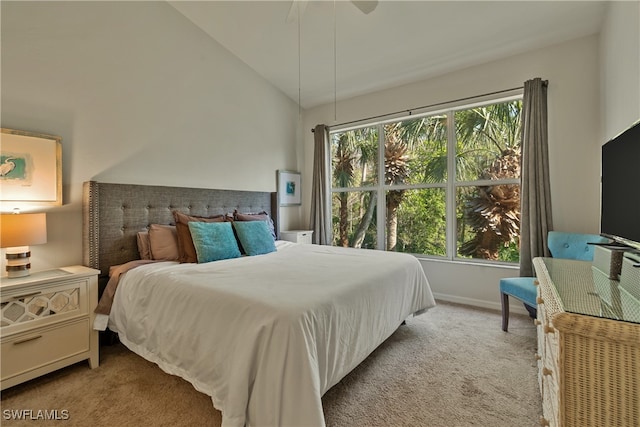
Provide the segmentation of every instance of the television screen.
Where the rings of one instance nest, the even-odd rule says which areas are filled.
[[[635,246],[640,246],[640,122],[636,122],[633,126],[612,139],[602,146],[601,223],[601,233],[623,243],[631,242]]]

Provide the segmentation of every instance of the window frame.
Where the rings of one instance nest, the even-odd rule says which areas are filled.
[[[456,132],[454,119],[456,111],[467,110],[484,106],[522,100],[523,96],[523,89],[515,89],[510,94],[497,97],[485,96],[473,103],[457,101],[445,104],[445,108],[433,109],[422,109],[418,111],[407,111],[408,115],[399,115],[383,120],[364,120],[348,126],[335,126],[329,128],[329,144],[332,145],[332,136],[337,133],[342,133],[366,127],[377,127],[378,141],[377,184],[371,186],[347,187],[333,187],[333,169],[331,165],[331,148],[328,152],[330,171],[330,202],[333,203],[333,193],[373,191],[377,192],[376,218],[377,222],[377,233],[376,250],[386,250],[386,190],[417,190],[433,188],[441,188],[445,190],[446,256],[442,256],[418,253],[409,253],[419,258],[460,263],[514,266],[516,262],[459,257],[457,252],[457,238],[456,195],[459,187],[473,187],[491,185],[522,185],[521,178],[516,178],[493,180],[458,181],[456,171]],[[400,185],[386,184],[384,180],[385,150],[385,135],[384,128],[386,124],[409,120],[413,120],[428,116],[441,115],[447,115],[447,178],[444,182],[436,183],[404,184]]]

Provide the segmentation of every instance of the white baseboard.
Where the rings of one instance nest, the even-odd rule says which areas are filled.
[[[501,304],[496,302],[462,297],[453,295],[438,293],[433,293],[434,297],[439,300],[460,304],[495,310],[501,312]],[[514,299],[510,299],[509,309],[510,313],[515,313],[528,315],[529,314],[522,303]]]

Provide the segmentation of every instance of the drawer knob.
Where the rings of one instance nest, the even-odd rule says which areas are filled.
[[[14,341],[13,345],[17,345],[28,342],[36,340],[43,337],[41,336],[43,335],[36,335],[38,336],[33,336],[24,338],[19,340]]]
[[[537,297],[536,300],[537,304],[544,304],[544,300],[540,297]]]

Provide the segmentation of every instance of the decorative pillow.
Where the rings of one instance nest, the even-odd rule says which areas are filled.
[[[264,211],[257,213],[241,213],[235,210],[233,216],[234,221],[262,221],[266,222],[269,227],[270,232],[274,240],[276,239],[276,234],[274,224],[268,213]]]
[[[241,256],[233,231],[232,227],[230,222],[202,222],[190,221],[188,225],[197,255],[198,263],[204,263],[223,259],[236,258]]]
[[[238,221],[233,223],[233,226],[236,231],[239,240],[246,254],[250,256],[264,254],[276,251],[275,243],[266,221]]]
[[[148,260],[152,259],[150,247],[150,240],[148,231],[142,231],[137,233],[137,243],[140,259],[144,260]]]
[[[150,252],[153,260],[178,261],[178,247],[176,227],[171,225],[150,224],[149,232]]]
[[[194,263],[198,262],[196,251],[188,225],[189,222],[225,222],[225,215],[217,215],[209,217],[195,216],[187,215],[178,211],[173,211],[173,214],[176,225],[178,242],[178,248],[179,256],[178,260],[182,263]]]

